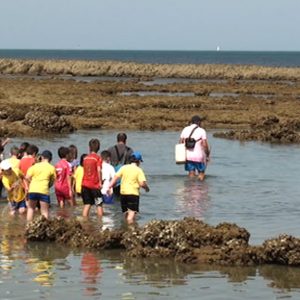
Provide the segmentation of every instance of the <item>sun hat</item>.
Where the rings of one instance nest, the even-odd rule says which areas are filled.
[[[131,156],[132,156],[132,159],[133,157],[136,161],[140,161],[143,162],[142,156],[140,152],[136,151],[134,152],[133,152]]]
[[[3,160],[0,164],[0,168],[5,171],[11,169],[12,167],[11,163],[9,159],[7,159]]]
[[[50,162],[52,159],[52,153],[48,150],[44,150],[41,155],[42,157],[48,159]]]

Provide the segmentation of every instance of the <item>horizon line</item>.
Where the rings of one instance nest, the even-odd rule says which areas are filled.
[[[225,49],[227,50],[222,50],[222,47],[220,50],[214,49],[198,50],[194,50],[188,49],[190,50],[176,49],[143,49],[89,49],[67,48],[0,48],[0,51],[116,51],[114,52],[121,51],[128,51],[135,52],[133,51],[142,52],[300,52],[300,50],[231,50]]]

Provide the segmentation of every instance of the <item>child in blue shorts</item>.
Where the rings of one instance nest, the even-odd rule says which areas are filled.
[[[49,189],[53,184],[56,177],[56,171],[54,166],[50,164],[52,157],[52,152],[46,150],[42,152],[41,157],[42,158],[41,162],[35,164],[28,169],[27,173],[26,178],[29,182],[28,200],[27,221],[32,221],[34,214],[38,202],[39,200],[40,205],[41,213],[45,218],[49,219],[49,212],[50,200]]]

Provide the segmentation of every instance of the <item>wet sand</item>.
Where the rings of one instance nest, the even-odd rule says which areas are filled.
[[[192,115],[198,114],[203,117],[203,127],[210,129],[233,129],[229,132],[216,134],[221,137],[244,140],[260,140],[274,142],[299,142],[300,98],[300,68],[275,68],[252,66],[176,65],[156,65],[114,62],[60,61],[28,61],[0,59],[0,124],[0,136],[38,136],[55,133],[67,133],[79,129],[166,130],[179,130],[186,125]],[[151,84],[151,80],[158,78],[197,78],[203,81],[194,81],[178,80],[172,83],[158,82]],[[83,80],[81,76],[88,79],[92,76],[102,76],[129,77],[124,80]],[[145,93],[141,97],[140,92]]]

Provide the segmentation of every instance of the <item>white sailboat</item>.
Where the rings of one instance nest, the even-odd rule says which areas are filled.
[[[221,49],[220,45],[219,47],[218,45],[216,48],[216,51],[220,51]]]

